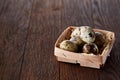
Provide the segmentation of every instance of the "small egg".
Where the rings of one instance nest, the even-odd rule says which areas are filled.
[[[77,28],[71,33],[71,37],[75,37],[73,36],[78,37],[80,37],[82,41],[84,41],[86,43],[91,43],[95,41],[95,34],[91,27],[87,26],[82,26]]]
[[[95,33],[92,29],[91,27],[87,26],[82,26],[81,29],[81,33],[80,38],[86,43],[91,43],[95,41]]]
[[[96,55],[97,55],[99,51],[97,45],[93,43],[89,43],[91,44],[85,44],[83,47],[83,52],[88,54],[92,53]]]
[[[104,45],[105,41],[105,35],[104,37],[103,33],[99,32],[95,32],[95,34],[96,38],[94,43],[99,47],[102,47]]]
[[[78,45],[82,44],[83,42],[80,37],[76,36],[77,37],[74,36],[70,38],[70,42],[71,41]]]
[[[71,37],[80,37],[81,32],[81,28],[79,27],[78,27],[71,33]]]
[[[60,48],[68,51],[77,52],[78,47],[77,46],[75,43],[69,40],[65,40],[60,43]]]

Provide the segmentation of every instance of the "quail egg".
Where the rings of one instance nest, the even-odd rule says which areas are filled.
[[[60,48],[68,51],[77,52],[78,47],[77,46],[75,43],[69,40],[65,40],[60,43]]]
[[[80,37],[76,36],[77,37],[74,36],[70,38],[70,42],[71,41],[78,45],[82,44],[83,41],[82,41]]]
[[[97,45],[93,43],[89,43],[91,44],[85,44],[83,47],[83,52],[88,54],[92,53],[96,55],[97,55],[99,51]]]
[[[80,37],[81,31],[81,27],[77,27],[71,34],[71,37]]]
[[[85,42],[86,43],[90,43],[94,42],[95,38],[95,34],[91,27],[87,26],[82,26],[77,28],[72,32],[71,37],[75,36],[76,37],[77,36],[81,38],[81,40]]]
[[[99,32],[95,32],[95,34],[96,38],[94,43],[99,47],[102,47],[105,42],[105,35],[104,37],[103,33]]]
[[[91,43],[95,41],[95,33],[92,29],[91,27],[87,26],[82,26],[81,28],[81,32],[80,36],[83,41],[87,43]]]

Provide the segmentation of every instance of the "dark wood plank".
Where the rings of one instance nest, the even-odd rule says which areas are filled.
[[[119,27],[120,21],[119,23],[120,17],[120,12],[119,10],[120,6],[120,2],[116,0],[92,0],[91,2],[88,0],[68,0],[63,0],[62,20],[62,27],[65,27],[72,24],[73,25],[89,25],[95,28],[97,28],[109,30],[114,31],[116,35],[116,39],[115,44],[111,52],[111,56],[108,59],[104,67],[99,70],[90,68],[79,67],[79,65],[70,64],[66,63],[60,63],[60,80],[119,80],[120,78],[120,68],[119,70],[120,64],[120,56],[119,52],[120,46],[120,32],[119,34],[120,29]],[[85,12],[86,10],[87,14],[80,15],[79,13]],[[81,17],[84,15],[86,17]],[[77,14],[77,18],[76,16]],[[77,19],[74,19],[75,18]]]
[[[0,0],[0,80],[19,80],[20,71],[23,57],[25,44],[26,41],[27,31],[29,24],[30,15],[31,9],[31,4],[32,4],[31,0]]]
[[[61,0],[36,0],[34,3],[33,7],[32,16],[30,23],[29,35],[27,41],[27,46],[25,51],[24,60],[22,68],[22,71],[21,80],[59,80],[59,62],[57,62],[55,57],[54,54],[54,44],[60,33],[61,25]]]
[[[119,28],[120,22],[119,23],[120,19],[120,13],[119,8],[120,10],[120,2],[117,0],[92,0],[93,15],[93,19],[95,27],[98,28],[109,30],[113,31],[114,33],[115,31],[116,38],[115,43],[112,50],[110,54],[110,56],[107,61],[104,68],[102,69],[101,70],[99,74],[100,75],[99,79],[100,77],[100,80],[119,80],[120,78],[120,63],[119,65],[120,61],[120,56],[119,52],[120,46],[120,26]]]
[[[62,26],[63,28],[71,25],[79,26],[86,25],[93,27],[94,27],[94,25],[92,19],[93,19],[92,16],[92,8],[90,0],[63,0],[62,4],[63,2],[62,8],[63,6],[62,13]],[[81,67],[78,65],[66,63],[60,63],[60,80],[98,80],[98,76],[99,70],[95,69]]]
[[[119,52],[120,46],[120,26],[119,28],[120,22],[120,10],[119,12],[120,6],[120,0],[35,0],[34,3],[33,2],[33,0],[1,0],[0,3],[0,80],[119,80],[120,78],[120,56]],[[53,54],[54,54],[54,44],[60,33],[67,27],[71,25],[79,26],[84,25],[88,25],[95,28],[99,28],[114,31],[116,35],[116,39],[115,44],[107,61],[103,68],[99,70],[90,68],[81,67],[78,65],[59,62],[56,61],[56,59]],[[30,22],[30,27],[28,31],[29,24]],[[34,10],[32,12],[32,16],[31,14],[31,10]],[[29,21],[30,19],[30,14],[31,16],[31,21]],[[32,2],[33,4],[33,9],[32,8]]]
[[[93,26],[92,17],[92,12],[91,8],[92,10],[91,6],[92,8],[91,3],[89,0],[63,0],[62,3],[62,27],[67,27],[71,25],[78,26],[86,25],[89,26]]]

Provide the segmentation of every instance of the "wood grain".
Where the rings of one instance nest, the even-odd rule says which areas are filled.
[[[61,16],[60,18],[61,12],[61,0],[36,0],[34,3],[32,15],[30,23],[29,35],[27,40],[27,44],[25,52],[24,60],[22,68],[21,80],[59,80],[59,62],[57,62],[55,57],[54,56],[54,46],[55,42],[59,35],[59,32],[61,24]]]
[[[92,9],[91,2],[88,0],[62,0],[62,27],[74,26],[72,25],[76,26],[80,26],[84,25],[93,26],[92,15]]]
[[[119,28],[120,22],[120,0],[0,0],[0,80],[120,80],[120,50],[119,52],[120,46],[120,26]],[[88,68],[73,64],[58,62],[57,61],[54,55],[54,46],[55,42],[60,34],[61,33],[62,33],[64,29],[71,25],[78,26],[86,25],[90,26],[94,28],[98,28],[108,30],[115,32],[115,36],[116,38],[115,43],[108,59],[104,67],[99,70],[97,69]]]
[[[115,1],[111,0],[92,0],[91,2],[87,0],[83,1],[75,0],[74,1],[70,0],[65,0],[67,1],[63,1],[63,7],[64,5],[62,12],[62,24],[64,27],[69,24],[72,24],[77,25],[79,22],[79,25],[91,24],[90,26],[92,26],[96,28],[104,29],[114,31],[116,34],[116,39],[117,39],[114,46],[113,50],[112,50],[110,58],[109,57],[104,67],[99,70],[92,69],[88,68],[79,67],[79,65],[70,64],[66,63],[60,63],[60,80],[90,80],[88,79],[95,80],[119,80],[120,78],[120,74],[119,76],[120,69],[118,69],[120,61],[118,60],[120,59],[119,55],[119,51],[120,47],[119,46],[119,42],[120,40],[118,39],[120,35],[119,34],[120,28],[118,28],[119,24],[119,20],[120,18],[117,16],[120,16],[119,11],[119,2],[116,0]],[[76,15],[80,15],[80,17],[84,16],[79,14],[80,13],[83,11],[85,11],[92,15],[92,16],[85,14],[83,15],[88,19],[89,19],[89,23],[85,18],[82,18],[77,17],[76,18],[77,21],[74,22],[74,19]],[[67,16],[71,15],[72,16],[71,19]],[[83,3],[80,5],[77,4],[81,2]],[[63,22],[64,20],[66,20],[66,22],[67,23],[63,23]],[[80,9],[82,4],[82,9],[80,11],[79,7]],[[90,6],[86,8],[83,8],[85,6]],[[67,4],[71,4],[72,5],[67,5]],[[88,1],[89,5],[87,3]],[[86,3],[87,5],[84,4]],[[79,18],[80,20],[78,20]],[[72,6],[73,5],[75,6]],[[114,6],[116,7],[113,7]]]
[[[94,25],[92,19],[93,19],[92,16],[92,8],[90,0],[63,0],[62,4],[63,3],[62,7],[63,5],[62,14],[62,27],[66,27],[70,25],[82,26],[83,25],[88,25],[92,27],[94,27]],[[89,79],[94,80],[98,80],[98,70],[89,68],[80,67],[79,65],[64,63],[60,63],[60,80],[91,80]]]
[[[119,26],[120,24],[119,19],[120,21],[119,15],[120,17],[120,13],[119,8],[120,10],[119,1],[117,0],[112,1],[114,0],[92,0],[93,15],[93,19],[95,27],[98,28],[109,30],[110,30],[114,32],[115,32],[116,38],[116,40],[112,50],[110,54],[110,56],[106,63],[104,68],[102,69],[101,70],[99,74],[100,76],[100,80],[108,80],[106,79],[113,80],[119,80],[120,78],[120,73],[119,75],[120,69],[117,67],[120,67],[120,56],[119,52],[120,46],[120,36],[119,32],[120,30]]]
[[[29,25],[29,21],[31,9],[31,0],[22,0],[18,1],[14,0],[1,0],[0,3],[0,80],[19,80],[20,73],[21,67],[24,51],[25,44],[26,40],[28,25]]]

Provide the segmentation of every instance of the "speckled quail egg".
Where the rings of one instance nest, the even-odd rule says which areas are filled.
[[[105,42],[105,35],[104,37],[103,33],[99,32],[95,32],[95,34],[96,38],[94,43],[99,47],[102,47]]]
[[[97,55],[99,51],[97,45],[95,43],[91,43],[89,44],[85,44],[83,47],[83,52],[88,54],[92,53],[96,55]]]
[[[60,43],[60,48],[68,51],[77,52],[78,47],[77,46],[75,43],[69,40],[65,40]]]
[[[71,37],[77,37],[75,36],[80,37],[81,31],[81,27],[77,27],[71,34]]]
[[[82,44],[83,42],[80,37],[76,36],[77,37],[74,36],[70,38],[70,42],[71,41],[78,45]]]
[[[84,41],[86,43],[90,43],[94,42],[95,38],[95,34],[91,27],[87,26],[82,26],[77,28],[71,33],[71,37],[76,36],[80,37],[82,41]]]
[[[91,27],[87,26],[82,26],[80,32],[81,30],[81,32],[80,36],[83,41],[87,43],[91,43],[95,41],[95,33],[92,29]]]

